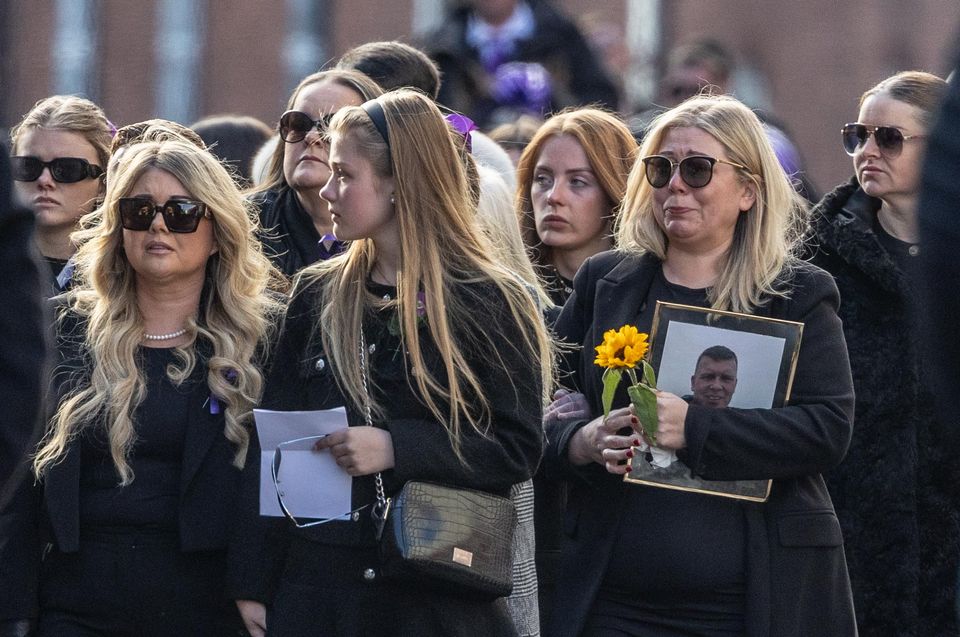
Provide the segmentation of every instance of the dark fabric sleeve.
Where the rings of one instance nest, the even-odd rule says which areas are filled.
[[[487,297],[487,302],[476,303],[473,309],[482,333],[477,341],[487,346],[471,355],[470,365],[488,396],[492,413],[491,429],[485,437],[467,426],[461,430],[461,452],[469,466],[465,466],[457,458],[446,430],[434,420],[413,418],[390,420],[385,424],[393,439],[395,462],[393,478],[399,482],[414,480],[433,481],[500,493],[533,476],[541,457],[544,443],[541,424],[542,412],[542,384],[539,366],[531,355],[523,351],[521,329],[500,299]]]
[[[715,409],[691,405],[686,420],[687,448],[677,454],[697,475],[711,480],[778,479],[825,472],[840,463],[851,439],[854,397],[849,363],[841,322],[837,314],[839,294],[831,278],[820,270],[806,267],[798,274],[786,315],[779,318],[803,322],[804,328],[790,400],[787,407],[771,409]]]
[[[585,391],[579,373],[581,366],[582,343],[590,326],[593,314],[593,302],[598,275],[593,270],[594,260],[587,259],[574,278],[573,292],[566,302],[554,327],[554,331],[561,348],[560,384],[573,391]],[[544,457],[545,476],[551,480],[565,480],[570,479],[595,484],[606,481],[609,474],[600,465],[593,463],[582,466],[571,465],[568,458],[569,443],[574,434],[588,423],[589,419],[554,422],[547,427],[547,447]]]
[[[597,55],[574,23],[568,21],[564,39],[570,71],[570,88],[579,105],[596,104],[615,111],[618,107],[619,100],[616,88],[603,67]]]
[[[0,401],[4,408],[0,423],[0,505],[16,488],[12,478],[22,479],[27,473],[23,462],[26,453],[39,436],[43,368],[46,358],[47,333],[40,274],[35,256],[32,233],[34,224],[32,212],[15,204],[6,152],[0,152],[3,156],[0,160],[0,270],[4,274],[0,281],[0,294],[6,307],[0,314]]]
[[[960,79],[957,72],[942,104],[938,119],[928,136],[928,148],[923,168],[919,204],[919,225],[922,247],[920,256],[918,285],[921,297],[923,326],[921,331],[928,383],[937,399],[938,419],[943,426],[942,436],[954,447],[960,446],[960,411],[956,407],[956,398],[960,393],[960,339],[956,335],[956,327],[960,311],[960,261],[956,258],[960,245],[960,226],[957,221],[960,207]],[[953,67],[960,68],[960,56]]]

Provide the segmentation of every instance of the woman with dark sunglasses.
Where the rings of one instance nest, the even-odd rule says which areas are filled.
[[[110,153],[112,126],[99,106],[83,98],[72,96],[52,96],[39,101],[12,130],[12,173],[17,191],[23,201],[34,210],[36,217],[35,239],[41,255],[49,266],[53,295],[69,287],[73,268],[68,262],[76,249],[69,237],[77,228],[79,218],[93,209],[103,192],[103,175]]]
[[[261,239],[271,260],[286,276],[291,276],[303,267],[342,252],[345,246],[334,237],[328,205],[318,194],[330,176],[327,154],[328,150],[324,135],[326,124],[334,113],[344,106],[358,105],[383,93],[378,85],[366,76],[356,71],[336,69],[318,72],[304,78],[291,94],[286,111],[278,122],[279,142],[270,159],[265,180],[252,193],[251,199],[260,209]]]
[[[755,113],[731,97],[694,97],[653,120],[628,181],[617,234],[618,248],[586,259],[554,329],[559,337],[581,349],[569,352],[564,363],[574,389],[584,394],[587,416],[553,420],[547,424],[549,442],[544,461],[547,476],[569,486],[564,546],[548,635],[559,636],[690,636],[855,635],[853,612],[838,523],[820,473],[839,464],[850,437],[853,396],[841,326],[836,313],[838,294],[828,274],[794,257],[806,208],[779,164]],[[789,404],[783,408],[749,409],[695,405],[668,391],[657,391],[657,439],[646,440],[622,383],[606,420],[601,404],[603,370],[594,363],[594,348],[603,342],[605,331],[630,324],[649,334],[659,300],[805,323]],[[694,476],[710,480],[773,479],[768,501],[758,503],[623,482],[631,459],[652,443],[675,454]]]
[[[958,530],[960,490],[943,468],[956,465],[957,451],[944,442],[933,409],[933,397],[920,367],[916,298],[910,276],[921,250],[917,225],[920,172],[929,130],[948,84],[938,77],[922,72],[902,72],[884,80],[860,96],[858,120],[842,128],[843,149],[852,157],[855,176],[826,195],[813,211],[810,247],[813,262],[834,275],[842,297],[840,311],[850,355],[856,399],[854,435],[845,461],[826,478],[842,526],[859,627],[862,635],[889,634],[894,625],[900,635],[957,635],[953,606],[960,537]]]
[[[15,591],[21,619],[36,616],[38,637],[145,635],[235,636],[242,627],[240,616],[225,592],[226,550],[238,501],[239,480],[249,441],[250,413],[263,388],[262,359],[280,306],[268,286],[281,280],[255,239],[255,224],[228,171],[208,152],[181,140],[131,144],[112,169],[102,206],[84,218],[77,239],[77,285],[60,298],[57,310],[57,355],[51,381],[54,411],[32,461],[35,477],[16,498],[14,533],[0,542],[0,591]]]

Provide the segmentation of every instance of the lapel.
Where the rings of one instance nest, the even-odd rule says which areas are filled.
[[[644,304],[660,261],[654,255],[646,254],[640,257],[629,256],[623,259],[596,283],[591,324],[581,357],[581,373],[588,381],[582,385],[592,404],[600,405],[601,383],[602,371],[593,364],[593,348],[602,342],[604,332],[610,329],[618,329],[625,324],[634,323]]]
[[[223,412],[225,404],[220,402],[220,414],[211,414],[211,399],[204,380],[204,391],[198,391],[191,397],[187,417],[187,424],[180,487],[181,496],[185,494],[218,435],[222,435],[225,419]]]

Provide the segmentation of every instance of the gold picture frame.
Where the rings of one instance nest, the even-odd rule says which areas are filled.
[[[691,402],[717,408],[772,408],[786,405],[790,396],[803,330],[803,323],[657,301],[650,337],[649,361],[656,372],[658,389],[671,392]],[[771,479],[724,481],[706,480],[692,474],[691,470],[678,459],[670,459],[665,452],[643,452],[637,447],[624,480],[632,483],[763,503],[769,496],[772,483]]]

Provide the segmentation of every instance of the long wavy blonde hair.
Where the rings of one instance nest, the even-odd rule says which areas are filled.
[[[160,169],[177,178],[193,198],[206,202],[211,211],[217,252],[207,261],[205,283],[197,318],[188,320],[189,343],[176,349],[177,363],[168,366],[167,375],[176,383],[185,381],[200,361],[207,366],[206,381],[211,393],[226,406],[224,436],[236,446],[235,466],[243,465],[249,438],[247,427],[253,405],[259,400],[264,381],[258,364],[281,306],[270,288],[281,280],[254,237],[255,220],[227,171],[210,153],[178,140],[131,145],[108,184],[103,205],[81,219],[81,229],[72,236],[79,245],[76,260],[79,283],[68,295],[59,319],[62,325],[68,313],[78,315],[85,323],[80,347],[90,366],[83,374],[89,376],[62,399],[34,459],[33,468],[38,477],[63,458],[70,443],[86,426],[105,426],[112,458],[123,485],[135,478],[127,460],[137,437],[132,416],[145,397],[145,380],[136,359],[145,326],[136,299],[136,276],[123,250],[123,230],[119,219],[118,200],[129,194],[140,177],[149,169]],[[201,361],[197,351],[210,352],[209,359]]]
[[[546,402],[552,385],[553,349],[532,293],[516,275],[490,257],[496,252],[479,226],[459,150],[463,138],[448,125],[433,101],[418,92],[401,88],[377,98],[385,115],[390,142],[389,148],[362,107],[342,108],[330,123],[333,139],[349,138],[381,178],[394,177],[395,212],[400,234],[400,268],[398,276],[398,308],[403,346],[409,357],[410,367],[420,371],[407,381],[447,432],[457,457],[466,464],[459,445],[465,426],[485,435],[491,424],[490,393],[502,388],[484,387],[468,353],[484,352],[490,365],[502,364],[496,351],[512,346],[538,366],[543,384],[542,401]],[[318,280],[327,299],[336,299],[319,309],[321,338],[342,389],[355,405],[364,405],[367,398],[357,353],[363,316],[379,303],[365,286],[378,255],[372,239],[353,240],[345,256],[312,265],[304,271],[298,289]],[[465,298],[471,284],[490,284],[504,299],[493,303],[520,327],[521,342],[488,342],[482,337],[492,329],[490,313],[481,312]],[[426,332],[439,353],[444,381],[432,374],[424,360],[424,339],[417,327],[417,291],[425,293]],[[387,410],[374,399],[370,407],[381,418]]]
[[[795,262],[807,221],[807,205],[793,187],[779,163],[757,116],[742,103],[729,96],[697,96],[660,115],[651,122],[640,151],[640,158],[658,153],[666,133],[674,128],[691,127],[700,129],[712,136],[723,146],[729,160],[746,166],[747,170],[737,169],[740,180],[753,182],[757,197],[752,208],[740,215],[735,227],[733,240],[716,282],[707,293],[712,308],[749,313],[762,304],[766,296],[786,296],[789,290],[777,284]],[[616,233],[619,251],[636,254],[652,253],[662,260],[666,258],[668,238],[654,216],[654,190],[646,180],[644,164],[638,158],[628,179],[626,193]]]

